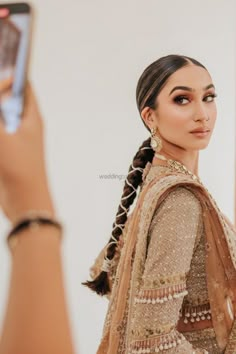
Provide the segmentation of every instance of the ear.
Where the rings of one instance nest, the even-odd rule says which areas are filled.
[[[153,127],[154,119],[153,114],[153,110],[149,107],[145,107],[141,112],[141,116],[145,123],[149,128]]]

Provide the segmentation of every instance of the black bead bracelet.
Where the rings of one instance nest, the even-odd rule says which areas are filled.
[[[16,245],[18,240],[17,239],[18,234],[22,231],[29,228],[32,230],[39,229],[37,228],[41,225],[50,225],[55,227],[60,231],[62,231],[62,227],[61,223],[54,219],[45,217],[35,217],[31,218],[27,218],[20,221],[13,226],[7,237],[7,242],[10,249],[13,249]],[[62,236],[60,232],[60,237]]]

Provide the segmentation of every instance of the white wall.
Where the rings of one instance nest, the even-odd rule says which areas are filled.
[[[207,66],[213,78],[218,96],[218,121],[209,147],[200,154],[200,176],[222,209],[232,221],[234,217],[234,190],[235,172],[234,157],[235,135],[235,35],[234,20],[236,5],[233,0],[164,1],[150,0],[91,1],[71,0],[34,0],[36,15],[33,49],[31,61],[31,77],[41,104],[47,130],[47,155],[50,180],[59,215],[65,223],[64,259],[68,300],[76,349],[81,354],[95,354],[100,338],[107,304],[107,299],[99,298],[81,285],[88,275],[88,269],[99,251],[108,240],[123,188],[124,179],[113,178],[104,180],[99,179],[99,174],[113,174],[125,175],[133,157],[141,143],[149,136],[141,121],[135,103],[135,91],[137,80],[146,66],[161,56],[171,53],[179,53],[194,57]],[[2,267],[0,275],[1,290],[0,305],[0,314],[4,309],[10,258],[5,246],[0,248],[0,255]],[[2,219],[1,228],[3,244],[7,223]]]

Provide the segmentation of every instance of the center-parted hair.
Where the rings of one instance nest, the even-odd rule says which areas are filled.
[[[167,82],[168,78],[179,69],[192,64],[199,66],[206,69],[200,62],[190,57],[172,54],[160,58],[148,66],[143,72],[138,81],[136,91],[136,102],[140,114],[145,107],[149,107],[153,109],[157,109],[157,98],[162,89]],[[112,260],[115,255],[118,241],[122,235],[128,216],[128,212],[136,197],[138,188],[142,183],[142,176],[143,170],[148,162],[152,162],[154,155],[154,151],[150,145],[151,137],[150,137],[144,141],[137,151],[129,168],[123,191],[115,220],[112,226],[112,232],[107,246],[107,259]],[[87,286],[100,295],[104,295],[110,292],[110,288],[108,279],[108,275],[106,271],[101,270],[100,274],[92,281],[88,281],[82,284]],[[149,132],[149,128],[142,118],[142,121]]]

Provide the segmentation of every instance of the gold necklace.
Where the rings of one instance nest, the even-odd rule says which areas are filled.
[[[181,173],[183,173],[187,175],[190,175],[192,179],[197,181],[202,184],[202,183],[199,177],[194,174],[186,168],[186,166],[178,161],[172,159],[168,159],[164,156],[160,154],[156,153],[155,152],[155,157],[160,159],[166,161],[168,165],[172,170],[174,169]]]
[[[166,161],[168,165],[172,170],[174,169],[187,175],[190,175],[192,179],[200,183],[207,192],[212,200],[216,207],[217,209],[218,207],[213,197],[207,188],[200,179],[200,178],[187,169],[183,164],[178,161],[170,159],[168,159],[164,156],[157,153],[156,154],[155,152],[154,157],[159,158]],[[212,208],[211,203],[206,202],[208,208]]]

